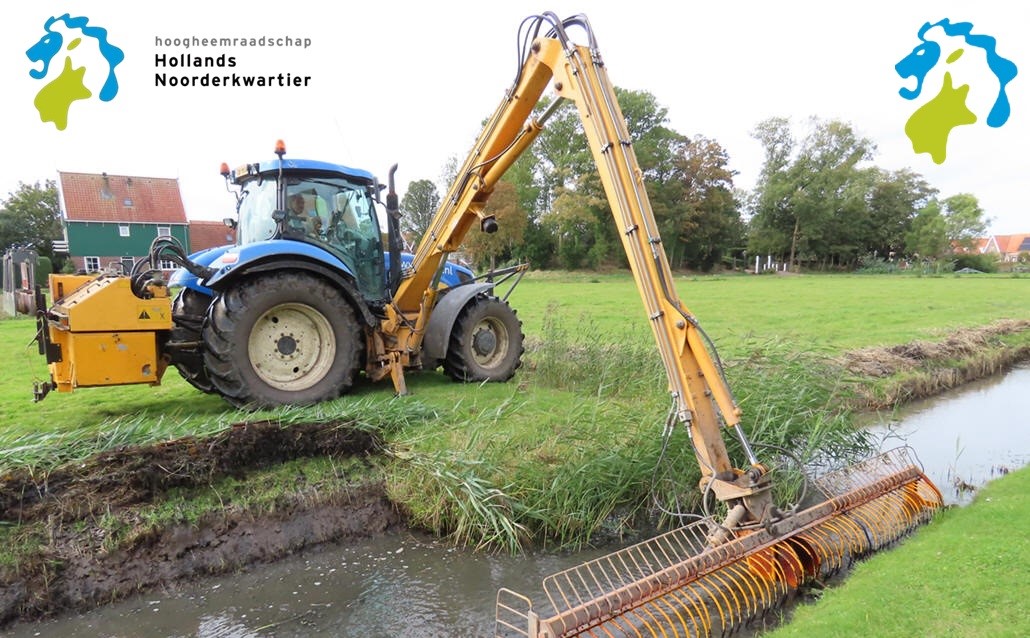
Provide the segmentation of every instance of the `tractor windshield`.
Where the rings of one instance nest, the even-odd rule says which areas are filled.
[[[303,176],[292,174],[285,177],[286,203],[285,218],[280,227],[273,217],[276,207],[276,179],[254,179],[243,185],[243,196],[239,209],[238,241],[241,245],[272,239],[286,239],[310,243],[326,249],[342,261],[355,276],[358,287],[367,298],[378,299],[384,295],[383,250],[375,207],[368,186],[341,177]]]

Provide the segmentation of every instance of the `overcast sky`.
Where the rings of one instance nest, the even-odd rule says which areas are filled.
[[[727,149],[738,187],[751,188],[761,167],[762,149],[749,133],[764,118],[787,115],[801,127],[810,116],[844,119],[879,146],[874,163],[889,170],[908,167],[923,175],[944,197],[963,192],[976,194],[996,233],[1030,232],[1025,158],[1030,140],[1030,22],[1026,6],[1016,2],[871,1],[848,3],[784,1],[780,2],[558,1],[329,3],[319,0],[148,3],[143,2],[47,1],[6,4],[1,30],[6,149],[0,181],[0,195],[14,190],[18,183],[56,178],[57,170],[178,178],[190,218],[219,219],[233,210],[217,167],[271,159],[275,139],[285,139],[289,156],[326,160],[367,169],[384,178],[389,165],[399,163],[399,187],[421,178],[438,181],[449,156],[464,158],[484,119],[494,110],[516,71],[517,28],[525,16],[550,10],[562,17],[584,12],[591,21],[612,81],[622,88],[651,92],[668,111],[670,127],[683,134],[711,137]],[[893,65],[916,46],[919,26],[944,18],[974,23],[974,32],[997,37],[998,53],[1018,65],[1019,74],[1009,86],[1011,117],[1002,128],[992,129],[981,123],[954,130],[943,165],[914,152],[903,128],[914,107],[897,90],[915,85],[896,76]],[[93,98],[73,103],[65,131],[41,120],[32,102],[45,81],[32,80],[26,50],[42,37],[45,19],[68,12],[108,29],[110,41],[124,51],[125,60],[116,68],[120,91],[110,103]],[[212,73],[311,76],[307,88],[155,87],[156,72],[197,75],[206,69],[158,69],[155,55],[235,56],[237,67]],[[158,47],[156,40],[192,37],[265,37],[310,39],[310,47]],[[80,60],[90,54],[84,42]]]

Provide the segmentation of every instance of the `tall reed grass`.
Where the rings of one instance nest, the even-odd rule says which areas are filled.
[[[533,386],[535,399],[532,405],[517,399],[517,392],[495,409],[444,418],[429,431],[403,429],[391,442],[400,452],[388,478],[392,496],[402,503],[418,523],[439,534],[451,534],[455,541],[515,551],[527,541],[565,547],[578,547],[604,537],[632,535],[637,528],[665,527],[688,521],[705,510],[697,458],[683,426],[662,433],[671,398],[653,346],[635,337],[616,342],[596,334],[585,321],[573,330],[549,323],[543,338],[528,351],[523,383]],[[830,460],[842,465],[867,455],[871,446],[840,406],[839,372],[809,353],[801,353],[778,341],[745,339],[740,355],[726,362],[726,373],[746,416],[743,425],[759,457],[777,471],[777,501],[788,507],[800,500],[805,483],[803,471]],[[725,439],[738,468],[747,463],[738,440],[728,432]]]

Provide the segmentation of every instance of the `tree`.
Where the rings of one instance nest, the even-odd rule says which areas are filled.
[[[485,214],[494,216],[499,227],[495,233],[486,233],[474,228],[467,234],[464,244],[466,250],[473,259],[477,267],[487,266],[491,270],[496,268],[498,261],[510,259],[516,247],[522,243],[527,223],[527,215],[519,204],[516,187],[510,182],[503,179],[495,185],[494,190],[484,209]]]
[[[625,263],[617,228],[594,162],[582,131],[582,123],[572,104],[564,104],[551,118],[532,149],[537,183],[539,187],[538,215],[533,216],[539,226],[553,233],[556,254],[563,267],[594,267],[606,264]],[[667,127],[667,111],[652,94],[642,91],[629,91],[616,87],[615,90],[656,217],[660,218],[682,206],[681,191],[675,162],[679,151],[686,141],[684,136]]]
[[[918,212],[912,222],[911,230],[906,234],[905,243],[906,250],[913,258],[928,259],[937,259],[948,251],[949,243],[947,233],[947,225],[941,213],[939,203],[932,200],[928,205]]]
[[[595,239],[595,228],[598,218],[590,211],[591,203],[583,194],[575,190],[564,190],[555,200],[552,211],[544,219],[544,223],[556,241],[556,259],[559,266],[565,269],[576,269],[584,266]]]
[[[540,206],[542,189],[536,178],[538,168],[537,161],[531,150],[522,155],[513,165],[503,179],[514,185],[518,200],[518,204],[525,215],[526,223],[522,242],[512,248],[512,258],[531,264],[534,268],[548,268],[555,253],[555,247],[552,237],[541,222],[542,211]]]
[[[735,172],[728,168],[729,157],[724,148],[714,140],[698,135],[680,145],[672,162],[675,170],[663,192],[674,195],[675,200],[666,202],[665,209],[659,217],[667,253],[672,267],[688,267],[709,270],[732,248],[741,245],[743,233],[738,204],[734,194],[733,179]],[[673,179],[679,188],[672,188]]]
[[[539,211],[544,212],[551,209],[555,200],[563,191],[576,188],[581,182],[581,176],[588,172],[595,171],[583,131],[582,125],[574,104],[569,101],[558,107],[531,148],[531,152],[535,166],[533,174],[539,189]],[[551,100],[545,97],[537,106],[538,113],[550,106]]]
[[[750,210],[748,250],[751,254],[762,255],[772,254],[783,255],[788,252],[793,228],[791,196],[795,188],[787,181],[787,173],[792,161],[796,141],[792,133],[790,120],[782,117],[774,117],[761,121],[751,132],[751,136],[760,142],[764,149],[765,157],[758,181],[750,199]]]
[[[985,235],[989,222],[984,216],[984,212],[975,196],[967,193],[962,193],[947,198],[943,201],[944,209],[944,218],[948,240],[956,247],[968,250],[974,246],[977,239]]]
[[[420,240],[426,232],[440,204],[441,198],[434,183],[429,180],[421,179],[410,183],[400,204],[402,214],[401,225],[403,231],[414,235],[416,242]]]
[[[903,169],[892,172],[876,168],[871,170],[873,181],[869,195],[868,204],[869,214],[865,223],[864,240],[867,252],[889,258],[890,253],[899,254],[904,250],[906,243],[906,235],[911,230],[913,219],[936,195],[938,191],[929,185],[922,176],[908,169]]]
[[[29,185],[19,182],[18,189],[13,193],[9,193],[8,199],[0,205],[0,248],[3,252],[14,246],[33,247],[39,255],[50,258],[55,268],[60,269],[64,259],[54,255],[52,242],[63,239],[62,219],[55,180],[47,180],[42,187],[39,182]]]
[[[772,118],[759,124],[751,134],[765,145],[766,157],[757,188],[759,192],[752,222],[765,242],[778,237],[788,242],[780,250],[789,253],[789,263],[797,268],[802,254],[808,259],[832,260],[837,262],[854,260],[861,248],[853,235],[857,226],[856,219],[866,214],[865,205],[868,180],[857,164],[871,158],[876,146],[872,141],[857,134],[850,124],[836,120],[824,121],[812,118],[812,129],[796,150],[788,118]]]

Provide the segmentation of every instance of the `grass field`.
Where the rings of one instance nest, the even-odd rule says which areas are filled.
[[[899,343],[936,336],[943,330],[986,324],[1001,318],[1026,318],[1030,313],[1030,278],[1007,276],[961,276],[927,277],[839,275],[767,276],[734,275],[677,278],[677,287],[681,300],[698,318],[717,343],[733,349],[748,334],[802,344],[809,348],[839,351],[852,348]],[[622,275],[531,273],[512,297],[529,334],[538,334],[549,308],[554,308],[565,320],[574,321],[582,317],[595,324],[603,334],[616,334],[627,331],[648,335],[641,304],[631,277]]]
[[[774,340],[797,352],[836,354],[848,349],[938,337],[950,330],[986,324],[1002,318],[1030,318],[1030,279],[1007,276],[953,276],[943,277],[827,276],[727,276],[680,278],[676,283],[680,297],[726,356],[736,356],[755,344]],[[53,395],[37,405],[31,402],[32,381],[47,379],[45,363],[30,343],[35,329],[32,320],[0,320],[0,350],[8,364],[0,382],[0,422],[5,424],[3,435],[91,427],[110,419],[160,421],[158,429],[172,433],[208,429],[213,422],[238,418],[222,400],[196,392],[169,370],[160,388],[146,386],[81,390],[71,395]],[[531,343],[544,338],[548,332],[576,341],[637,342],[648,348],[651,337],[633,281],[629,274],[559,274],[531,272],[510,297]],[[473,388],[442,382],[437,374],[415,374],[411,380],[415,400],[443,408],[483,398],[492,403],[506,398],[508,385]],[[393,390],[385,383],[372,387],[358,387],[358,394],[389,400]],[[663,385],[653,391],[663,396]]]
[[[475,386],[451,383],[439,373],[410,374],[411,397],[394,398],[389,383],[359,382],[351,394],[321,407],[240,414],[217,397],[198,393],[170,370],[160,387],[97,388],[52,395],[36,405],[31,400],[32,381],[46,379],[46,365],[30,343],[35,323],[24,319],[0,320],[0,351],[9,363],[0,382],[0,473],[20,466],[39,471],[110,448],[215,432],[229,424],[264,418],[360,420],[384,428],[399,460],[389,465],[391,495],[410,509],[415,522],[437,532],[457,532],[460,540],[475,543],[501,534],[511,548],[527,529],[564,542],[579,542],[621,512],[626,516],[649,505],[646,500],[676,476],[679,487],[668,486],[667,499],[679,498],[675,491],[696,483],[696,462],[685,441],[671,441],[672,455],[662,455],[661,429],[669,404],[665,381],[632,279],[628,274],[530,273],[511,297],[527,333],[526,364],[510,383]],[[744,425],[757,442],[798,447],[806,451],[854,446],[847,418],[834,413],[842,375],[827,362],[847,349],[942,337],[954,331],[1003,319],[1030,317],[1030,289],[1026,278],[1006,276],[944,277],[854,276],[746,276],[684,277],[676,282],[682,300],[696,314],[727,362],[727,376],[745,413]],[[486,530],[471,521],[486,514],[477,506],[498,492],[517,510],[503,512],[501,527],[512,517],[523,527]]]

